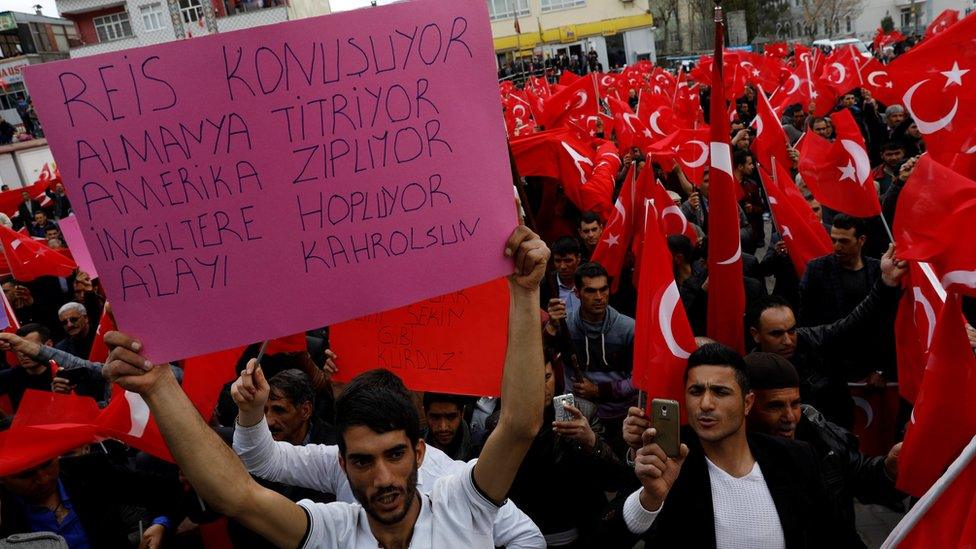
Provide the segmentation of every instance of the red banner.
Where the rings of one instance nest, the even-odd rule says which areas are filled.
[[[890,383],[883,389],[869,388],[862,384],[849,384],[852,396],[855,403],[855,414],[853,431],[860,441],[860,451],[867,456],[886,455],[896,441],[897,433],[897,419],[900,405],[900,401],[897,383]]]
[[[506,279],[498,279],[491,282],[393,310],[334,325],[330,330],[331,349],[339,356],[337,381],[347,382],[360,373],[376,368],[386,368],[397,374],[411,390],[486,396],[499,396],[506,348],[509,307],[508,287]]]

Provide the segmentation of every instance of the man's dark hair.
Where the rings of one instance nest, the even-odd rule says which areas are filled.
[[[595,222],[602,226],[604,225],[600,217],[596,212],[592,211],[586,211],[581,214],[580,225],[587,223],[587,224]]]
[[[719,366],[726,366],[734,370],[736,381],[744,395],[750,391],[749,381],[745,369],[745,364],[742,357],[734,349],[719,343],[710,343],[699,347],[690,354],[684,376],[685,383],[687,383],[688,373],[693,368],[704,365]]]
[[[792,310],[792,307],[786,299],[778,295],[768,295],[754,301],[747,310],[745,319],[746,327],[759,329],[760,317],[765,310],[775,308],[788,308]]]
[[[51,339],[51,331],[45,326],[38,323],[29,323],[23,325],[16,330],[16,336],[25,337],[32,333],[38,333],[42,342],[46,341]]]
[[[844,230],[855,229],[855,237],[859,237],[866,234],[866,223],[864,219],[850,216],[849,214],[839,213],[834,216],[832,222],[832,226]]]
[[[336,401],[336,421],[340,454],[345,456],[347,448],[344,437],[345,430],[355,426],[364,426],[377,433],[381,434],[394,431],[403,430],[412,445],[416,445],[420,437],[419,414],[402,382],[395,374],[385,369],[375,369],[363,373],[352,379],[342,392]]]
[[[769,390],[799,388],[800,382],[798,374],[795,368],[785,357],[772,353],[754,352],[744,356],[745,370],[751,386],[755,390]]]
[[[667,246],[672,255],[681,254],[687,263],[691,263],[693,258],[694,248],[688,236],[675,234],[667,236]]]
[[[579,242],[576,238],[569,236],[564,236],[559,238],[553,243],[552,250],[552,255],[554,256],[558,255],[562,256],[569,255],[581,255],[581,247]]]
[[[589,278],[606,277],[609,281],[609,275],[605,268],[600,264],[596,262],[588,262],[578,267],[574,275],[574,283],[576,288],[582,288],[582,284],[583,278]]]
[[[311,381],[309,377],[306,373],[295,369],[286,369],[271,377],[268,381],[270,389],[277,391],[283,395],[296,407],[300,406],[307,402],[314,405],[314,393]]]
[[[435,403],[444,403],[453,404],[457,406],[459,410],[463,411],[469,399],[460,395],[456,395],[443,393],[426,392],[423,397],[423,407],[425,411],[429,411],[430,407]]]
[[[881,152],[892,151],[899,150],[905,152],[906,148],[905,144],[899,140],[891,140],[881,145]]]
[[[733,153],[732,160],[734,169],[747,163],[747,159],[753,156],[751,152],[747,150],[737,150]]]

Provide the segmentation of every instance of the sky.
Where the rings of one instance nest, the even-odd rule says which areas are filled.
[[[368,6],[371,4],[370,0],[330,0],[330,7],[333,12],[342,11]],[[378,0],[377,4],[381,5],[391,3],[395,0]]]
[[[43,6],[43,14],[51,16],[57,16],[57,12],[55,0],[2,0],[3,7],[0,11],[4,11],[8,10],[29,13],[34,13],[33,5],[40,4]],[[330,6],[333,11],[343,11],[368,6],[371,4],[370,0],[330,0]],[[378,0],[379,5],[390,3],[395,0]]]
[[[42,5],[43,14],[49,16],[57,16],[57,12],[55,0],[3,0],[1,11],[12,11],[28,13],[34,13],[34,5],[38,4]]]

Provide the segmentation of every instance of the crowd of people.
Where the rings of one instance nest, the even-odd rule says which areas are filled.
[[[744,354],[706,337],[708,291],[709,169],[694,178],[675,161],[661,162],[639,147],[621,147],[618,133],[602,125],[592,132],[617,147],[613,198],[644,169],[655,175],[692,231],[666,236],[675,283],[696,343],[684,371],[680,444],[671,449],[647,402],[657,396],[641,392],[633,378],[637,308],[636,255],[629,254],[619,275],[593,259],[610,219],[573,202],[561,182],[532,175],[519,182],[526,222],[514,230],[503,251],[513,262],[507,348],[500,397],[413,391],[388,370],[369,370],[343,386],[330,379],[343,363],[330,349],[328,328],[308,332],[305,349],[262,355],[258,344],[246,348],[207,422],[181,388],[181,364],[153,365],[140,356],[141,343],[122,332],[97,332],[111,314],[100,285],[85,273],[2,281],[15,329],[0,333],[0,396],[8,398],[0,429],[12,429],[19,409],[35,391],[77,395],[107,406],[115,386],[144,401],[175,463],[109,438],[0,477],[0,538],[47,547],[511,547],[632,547],[636,544],[694,547],[864,547],[855,523],[855,500],[904,512],[907,496],[896,488],[903,429],[912,408],[904,401],[898,433],[885,453],[865,456],[853,431],[855,408],[848,383],[861,382],[879,392],[898,380],[892,328],[907,266],[891,243],[880,218],[859,218],[822,206],[797,173],[802,154],[793,146],[807,133],[834,139],[833,117],[848,112],[864,137],[876,192],[890,224],[899,195],[926,143],[902,104],[883,105],[864,88],[843,94],[825,117],[800,104],[781,113],[793,180],[833,245],[832,252],[809,261],[803,274],[796,273],[785,241],[770,216],[770,201],[757,174],[754,150],[759,89],[747,83],[731,121],[732,175],[741,191],[738,214],[746,300]],[[15,216],[0,221],[58,248],[66,246],[57,223],[72,210],[59,182],[44,205],[26,192]],[[600,72],[592,58],[542,60],[542,68]],[[637,109],[640,93],[630,88],[626,100]],[[708,105],[708,89],[701,86],[700,105]]]

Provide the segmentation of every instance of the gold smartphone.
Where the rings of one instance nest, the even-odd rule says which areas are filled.
[[[663,399],[654,399],[651,406],[652,410],[652,426],[657,432],[655,441],[665,452],[668,457],[678,458],[680,454],[680,414],[678,401]]]

